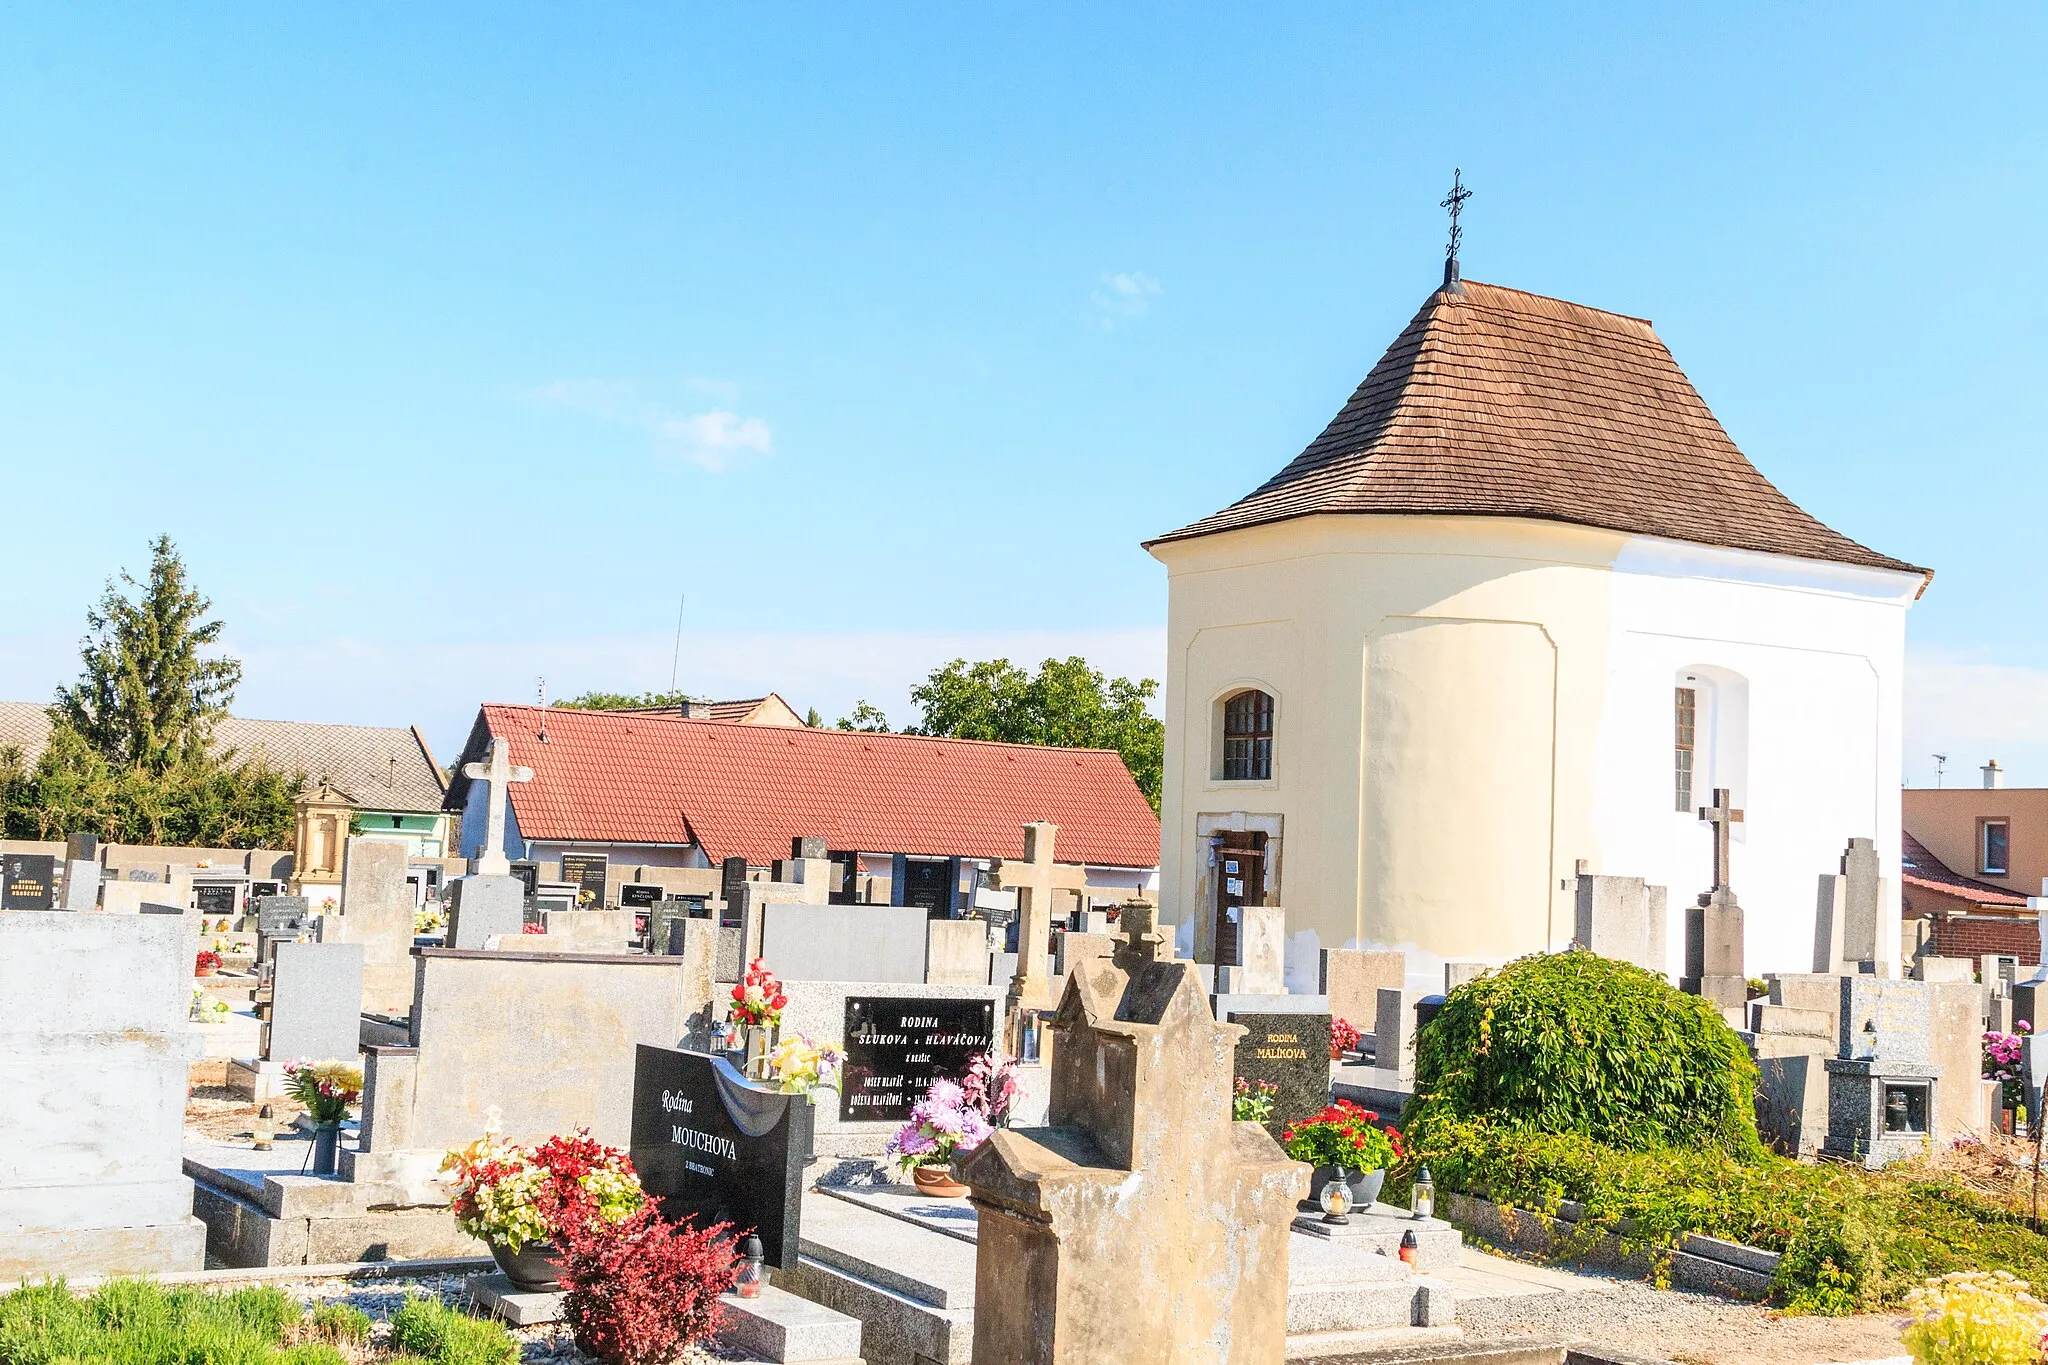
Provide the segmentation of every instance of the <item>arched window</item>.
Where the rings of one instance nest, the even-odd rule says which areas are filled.
[[[1225,780],[1269,780],[1271,776],[1274,709],[1273,697],[1261,690],[1249,689],[1235,694],[1226,701],[1224,709],[1224,747],[1223,776]]]

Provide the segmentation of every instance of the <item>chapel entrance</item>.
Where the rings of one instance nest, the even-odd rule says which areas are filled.
[[[1216,888],[1214,931],[1215,961],[1220,964],[1234,964],[1240,960],[1240,907],[1265,905],[1265,847],[1267,836],[1263,831],[1232,831],[1220,834],[1215,850],[1216,866],[1215,884]]]

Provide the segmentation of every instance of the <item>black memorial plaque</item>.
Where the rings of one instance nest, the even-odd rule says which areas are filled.
[[[708,1054],[643,1045],[637,1047],[630,1154],[644,1189],[658,1200],[668,1219],[694,1218],[698,1227],[728,1221],[738,1237],[751,1232],[761,1238],[768,1265],[791,1270],[798,1266],[800,1202],[812,1140],[813,1108],[811,1101],[747,1082],[726,1060]]]
[[[1271,1013],[1231,1012],[1228,1021],[1247,1028],[1235,1052],[1235,1077],[1249,1082],[1266,1081],[1279,1087],[1267,1127],[1276,1138],[1287,1123],[1311,1116],[1329,1104],[1329,1048],[1332,1017],[1326,1013]]]
[[[606,905],[606,878],[608,855],[564,853],[561,859],[561,880],[578,888],[576,908],[584,910],[601,910]]]
[[[0,887],[0,907],[9,910],[50,910],[55,904],[56,858],[52,855],[10,854],[0,858],[0,879],[4,879],[4,887]]]
[[[537,862],[526,860],[510,862],[510,873],[521,880],[526,898],[531,899],[535,896],[538,888],[540,868]]]
[[[238,888],[231,884],[199,884],[194,889],[197,910],[204,914],[230,915],[239,913],[238,898]]]
[[[636,883],[623,883],[620,889],[620,903],[622,908],[645,909],[654,905],[662,899],[664,888],[658,884]]]
[[[988,1000],[897,997],[848,997],[844,1029],[845,1055],[839,1113],[840,1121],[904,1121],[934,1079],[963,1079],[975,1057],[992,1050],[995,1006]]]

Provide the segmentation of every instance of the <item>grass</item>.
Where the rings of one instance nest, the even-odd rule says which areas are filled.
[[[223,1292],[166,1287],[144,1280],[115,1280],[86,1296],[74,1295],[62,1281],[26,1287],[0,1297],[0,1365],[369,1365],[514,1365],[518,1346],[497,1323],[477,1320],[428,1298],[410,1298],[393,1318],[390,1352],[372,1349],[370,1318],[343,1304],[323,1304],[306,1313],[280,1288],[262,1287]]]

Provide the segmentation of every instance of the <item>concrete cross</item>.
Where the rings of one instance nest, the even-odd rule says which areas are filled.
[[[1053,862],[1057,825],[1041,821],[1024,824],[1024,858],[1020,860],[998,860],[994,873],[998,887],[1017,891],[1018,959],[1007,1003],[1008,1010],[1050,1008],[1049,989],[1045,960],[1055,890],[1078,890],[1085,886],[1085,869],[1074,866],[1063,867]]]
[[[1121,918],[1125,933],[1125,940],[1113,955],[1116,964],[1128,972],[1134,972],[1147,964],[1158,960],[1164,939],[1156,930],[1156,909],[1151,903],[1140,900],[1125,901],[1121,911]]]
[[[482,875],[509,875],[510,865],[505,850],[507,783],[531,781],[533,774],[532,768],[512,765],[509,760],[509,744],[503,738],[493,737],[488,752],[488,763],[469,762],[463,766],[463,775],[469,779],[484,781],[487,786],[487,818],[483,844],[475,861],[475,870]]]
[[[1712,891],[1730,888],[1730,841],[1733,824],[1744,822],[1744,811],[1731,808],[1729,789],[1717,788],[1713,790],[1713,806],[1699,808],[1699,820],[1715,825]]]

